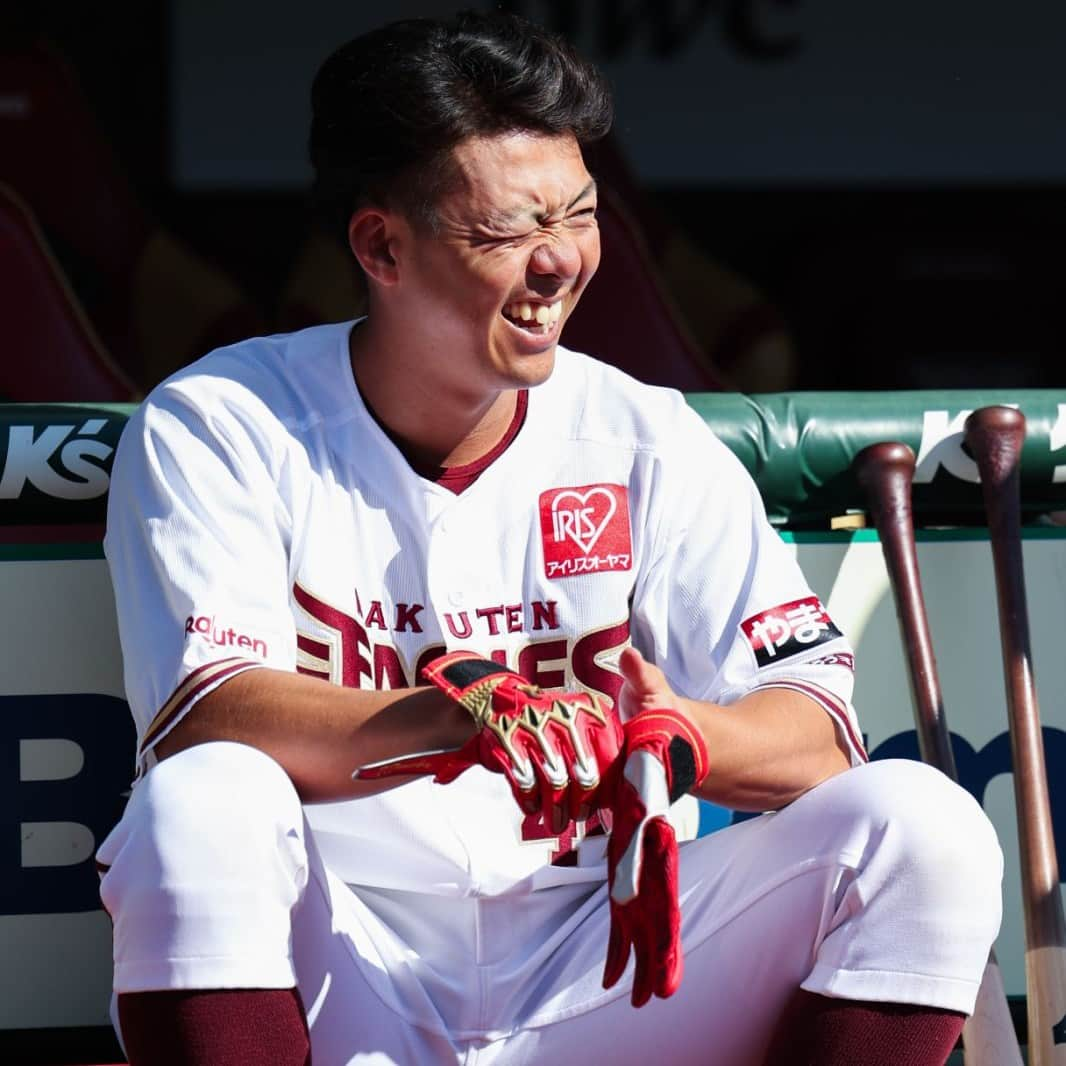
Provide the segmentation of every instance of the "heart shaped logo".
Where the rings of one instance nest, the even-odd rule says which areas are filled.
[[[590,552],[600,538],[618,508],[613,493],[603,487],[595,487],[584,493],[569,489],[559,493],[552,502],[552,516],[554,536],[558,542],[569,538],[586,554]]]
[[[539,499],[540,524],[546,576],[551,580],[584,574],[632,569],[632,551],[627,487],[623,485],[601,484],[557,487],[541,493]]]

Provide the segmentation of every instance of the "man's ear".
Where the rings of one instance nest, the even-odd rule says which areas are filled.
[[[368,278],[384,285],[394,285],[398,277],[397,263],[394,254],[394,244],[398,219],[390,212],[379,207],[365,206],[358,209],[351,217],[348,228],[348,237],[350,249]]]

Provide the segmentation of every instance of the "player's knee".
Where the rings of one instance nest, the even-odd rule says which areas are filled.
[[[869,861],[889,864],[893,870],[883,878],[905,897],[913,910],[939,922],[959,922],[961,935],[978,935],[987,930],[989,942],[994,937],[1000,922],[1003,857],[994,828],[976,799],[942,773],[914,760],[887,760],[864,767],[858,800],[870,820],[878,854]]]
[[[112,879],[127,887],[140,884],[146,891],[166,891],[196,870],[199,877],[269,880],[272,876],[297,884],[306,865],[301,804],[290,779],[278,763],[254,747],[219,741],[189,748],[157,764],[135,788],[122,820],[103,843],[96,858],[105,870],[122,865],[122,877]],[[108,882],[106,876],[102,894],[107,905]]]
[[[218,831],[226,835],[254,830],[255,826],[268,822],[289,821],[300,818],[300,802],[290,778],[273,758],[252,746],[230,742],[212,742],[189,748],[163,761],[153,768],[135,790],[134,795],[154,819],[169,823],[192,822],[197,836]]]

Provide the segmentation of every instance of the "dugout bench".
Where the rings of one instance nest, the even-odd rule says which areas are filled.
[[[998,829],[1007,859],[1004,925],[996,948],[1008,993],[1020,1003],[1025,991],[1018,853],[994,583],[976,468],[961,447],[963,422],[972,409],[994,403],[1018,404],[1029,420],[1022,470],[1024,546],[1035,677],[1040,698],[1054,822],[1066,833],[1066,659],[1061,650],[1066,621],[1066,483],[1066,390],[966,390],[947,392],[691,394],[688,401],[741,459],[760,487],[770,518],[795,552],[814,589],[856,648],[856,702],[871,757],[918,756],[908,681],[892,597],[876,534],[860,522],[867,503],[850,469],[853,456],[869,443],[897,439],[910,445],[918,458],[913,495],[923,585],[960,781],[982,803]],[[118,1052],[108,1021],[111,928],[99,903],[93,852],[121,812],[134,765],[134,734],[125,703],[112,595],[101,546],[110,463],[131,407],[111,404],[0,405],[0,583],[5,608],[0,623],[3,666],[0,694],[0,945],[0,1063],[117,1062]],[[703,803],[700,810],[701,834],[729,823],[731,813]]]

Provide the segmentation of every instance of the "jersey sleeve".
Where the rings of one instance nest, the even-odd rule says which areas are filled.
[[[807,695],[830,715],[855,764],[867,759],[853,704],[854,658],[849,643],[810,588],[792,552],[769,522],[755,483],[740,462],[688,407],[680,413],[673,445],[661,453],[649,508],[650,555],[634,589],[633,640],[663,669],[670,684],[682,695],[727,705],[760,688],[785,688]]]
[[[177,387],[163,386],[132,416],[120,440],[112,473],[104,547],[114,590],[127,696],[138,733],[138,773],[153,763],[152,749],[203,696],[237,673],[266,666],[289,670],[295,668],[295,636],[288,601],[288,517],[271,470],[271,458],[263,440],[244,430],[240,421],[208,414]]]

